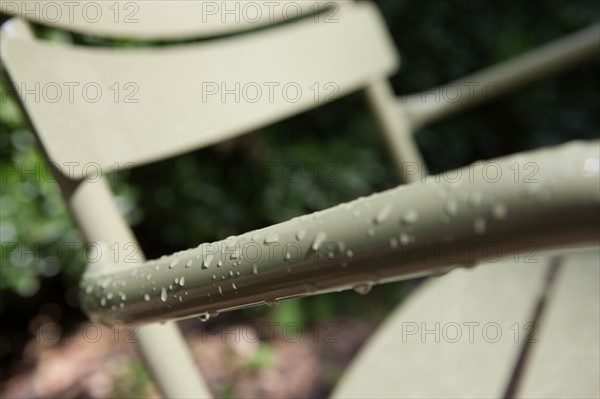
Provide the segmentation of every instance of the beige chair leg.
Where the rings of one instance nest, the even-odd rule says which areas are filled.
[[[137,333],[138,348],[161,393],[167,398],[208,398],[212,397],[198,370],[190,351],[182,335],[175,322],[170,322],[163,324],[149,324],[140,327]],[[144,257],[134,236],[115,205],[110,188],[102,177],[100,181],[80,183],[70,194],[68,200],[72,212],[85,235],[87,242],[99,244],[103,243],[109,246],[115,243],[121,248],[126,244],[136,245],[137,251],[129,260],[133,259],[132,266],[144,261]],[[118,263],[114,265],[114,253],[104,254],[96,265],[103,267],[129,267],[122,259],[117,259]]]

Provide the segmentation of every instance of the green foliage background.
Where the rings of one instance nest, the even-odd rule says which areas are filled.
[[[222,144],[111,177],[117,200],[150,258],[289,219],[394,186],[396,181],[386,150],[362,95],[358,92],[320,108]],[[69,217],[54,181],[44,172],[42,158],[13,98],[3,92],[0,113],[0,159],[1,175],[0,208],[0,321],[0,364],[19,356],[15,351],[26,339],[27,322],[49,302],[59,304],[58,320],[65,323],[84,319],[77,306],[77,282],[85,261],[80,236]],[[594,0],[524,2],[515,0],[499,2],[421,0],[417,1],[377,0],[402,58],[402,70],[390,79],[398,94],[406,94],[449,81],[520,53],[599,20],[600,4]],[[477,160],[578,139],[598,138],[600,122],[600,64],[597,60],[554,78],[545,80],[495,102],[423,129],[417,139],[432,172],[439,172]],[[248,318],[271,311],[271,317],[311,321],[337,314],[362,317],[366,312],[384,314],[402,297],[407,285],[394,284],[377,288],[367,298],[348,293],[289,302],[272,311],[262,307],[245,313]],[[135,46],[141,44],[127,41],[107,41],[38,28],[39,35],[52,40],[66,40],[85,45]],[[292,180],[284,174],[286,166],[300,167],[301,174]],[[68,253],[63,249],[75,245],[75,250]]]

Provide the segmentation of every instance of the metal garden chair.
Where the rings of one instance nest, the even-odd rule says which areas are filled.
[[[317,106],[336,97],[358,90],[364,90],[395,160],[401,179],[409,184],[310,215],[150,261],[137,252],[135,264],[111,264],[110,258],[89,267],[81,284],[83,306],[93,320],[147,323],[138,330],[139,348],[163,395],[170,397],[210,396],[175,324],[169,321],[201,314],[207,317],[230,310],[296,297],[353,288],[366,293],[372,284],[444,272],[487,261],[490,241],[502,253],[518,253],[534,240],[540,250],[597,244],[598,234],[598,142],[580,142],[494,160],[494,166],[506,171],[516,162],[531,162],[539,167],[535,185],[516,184],[508,173],[492,181],[486,174],[487,161],[453,172],[464,177],[451,184],[432,176],[420,181],[426,169],[412,136],[420,126],[494,97],[483,90],[487,82],[511,89],[599,54],[599,29],[597,25],[513,60],[457,81],[479,83],[470,96],[454,101],[434,101],[421,92],[401,100],[395,96],[386,78],[398,70],[399,60],[377,9],[370,3],[340,2],[323,4],[336,12],[285,24],[285,13],[269,12],[267,3],[255,3],[260,16],[251,21],[225,22],[215,17],[215,2],[127,2],[138,22],[131,24],[104,18],[92,22],[57,2],[60,12],[50,19],[39,12],[47,3],[30,1],[27,9],[20,3],[2,1],[2,11],[18,15],[2,27],[2,63],[56,176],[72,213],[90,243],[137,242],[115,205],[107,181],[87,174],[116,165],[123,167],[145,164],[219,142]],[[598,345],[597,278],[597,249],[560,258],[549,252],[540,264],[528,265],[510,260],[465,271],[459,270],[429,282],[395,312],[374,341],[368,345],[335,392],[334,397],[399,396],[533,396],[547,393],[539,388],[552,380],[550,393],[598,395],[597,374]],[[422,322],[515,321],[523,325],[534,320],[535,306],[546,294],[550,309],[539,334],[544,337],[525,372],[517,362],[526,345],[501,341],[497,345],[406,342],[397,338],[399,333],[411,338]],[[22,18],[97,36],[169,39],[228,36],[179,46],[120,50],[50,44],[36,39]],[[291,101],[223,101],[213,82],[290,82],[306,90],[314,84],[334,83],[339,90],[320,99],[305,95]],[[70,101],[66,95],[51,101],[32,101],[30,89],[38,83],[42,86],[63,81],[104,88],[106,93],[89,101]],[[121,102],[106,94],[114,83],[137,83],[136,103]],[[559,259],[568,264],[556,276],[554,295],[549,295],[545,275]],[[295,15],[315,11],[313,2],[278,2],[279,7],[294,7]],[[81,7],[92,4],[97,15],[115,15],[112,2],[80,2]],[[451,262],[439,252],[468,247],[473,251],[459,251]],[[576,362],[565,365],[556,360],[576,350]],[[572,337],[580,337],[591,354],[581,354]],[[565,318],[586,327],[576,331],[563,325]],[[525,376],[516,394],[512,377]],[[273,27],[238,35],[242,31],[277,23]],[[482,365],[489,358],[495,361],[490,367]]]

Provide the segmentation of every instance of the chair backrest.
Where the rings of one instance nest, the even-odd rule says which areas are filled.
[[[338,96],[364,87],[372,81],[384,78],[396,70],[398,57],[379,14],[370,3],[348,3],[339,9],[335,23],[307,19],[244,35],[169,47],[126,49],[121,50],[64,45],[43,42],[25,34],[23,23],[17,20],[9,21],[2,29],[1,47],[3,60],[11,80],[51,161],[70,178],[79,178],[87,172],[84,168],[74,166],[93,163],[103,169],[143,164],[213,144],[307,110]]]
[[[332,21],[336,19],[340,3],[332,0],[295,1],[285,0],[281,1],[239,2],[194,0],[108,1],[97,1],[85,0],[74,2],[54,2],[34,0],[22,1],[9,1],[0,1],[0,12],[19,16],[25,20],[78,33],[106,37],[163,40],[197,38],[231,34],[276,23],[290,21],[324,12],[319,18]]]
[[[125,243],[136,248],[134,261],[141,262],[144,258],[135,237],[119,211],[105,178],[94,181],[79,178],[100,168],[128,167],[200,148],[309,109],[335,97],[363,87],[373,80],[382,79],[395,70],[398,64],[397,55],[380,17],[372,5],[349,2],[342,7],[332,6],[330,11],[250,34],[163,48],[125,49],[120,50],[61,45],[36,40],[24,19],[14,18],[2,26],[0,41],[2,64],[46,155],[59,173],[57,177],[72,214],[88,241],[94,243]],[[115,11],[112,6],[123,7],[121,18],[131,18],[131,11],[139,11],[139,24],[125,24],[64,19],[36,18],[36,13],[50,12],[53,4],[41,2],[18,3],[2,1],[0,10],[52,26],[62,27],[75,32],[116,37],[124,36],[147,39],[178,39],[229,34],[287,20],[294,7],[314,12],[318,2],[264,2],[261,7],[282,6],[281,10],[255,21],[246,13],[244,21],[220,19],[227,10],[215,10],[208,7],[246,7],[243,2],[174,2],[150,1],[121,3],[89,2],[90,12],[99,4],[102,14]],[[159,388],[166,397],[210,397],[176,324],[169,322],[163,325],[141,326],[137,332],[140,350]],[[35,10],[28,15],[27,6]]]

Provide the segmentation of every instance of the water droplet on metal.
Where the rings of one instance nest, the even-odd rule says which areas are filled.
[[[403,217],[402,219],[405,224],[411,224],[415,223],[418,219],[419,216],[417,211],[415,210],[409,210]]]
[[[109,300],[111,300],[113,298],[113,294],[114,293],[110,292],[108,293],[106,298]]]
[[[183,275],[179,280],[179,284],[182,288],[184,286],[185,282],[185,278]]]
[[[207,255],[202,264],[201,268],[203,269],[207,269],[209,268],[212,261],[214,257],[214,255],[212,254],[208,254],[210,255]]]
[[[174,259],[169,265],[169,268],[173,268],[177,265],[179,261],[178,259]]]
[[[149,294],[144,294],[144,300],[146,301],[150,301],[150,299],[151,299]]]
[[[191,259],[187,261],[185,266],[186,268],[190,268],[193,264],[193,259],[192,261]]]
[[[235,283],[233,283],[231,284],[233,289],[236,290],[237,290],[237,287]]]
[[[473,206],[480,206],[483,200],[481,193],[475,192],[471,194],[469,198],[469,203]]]
[[[401,233],[399,237],[400,239],[400,243],[403,245],[407,245],[414,242],[414,237],[407,233]]]
[[[162,287],[161,290],[160,298],[162,302],[166,302],[167,300],[167,292],[165,288],[166,287]]]
[[[374,219],[374,223],[376,224],[380,224],[384,222],[389,216],[393,208],[390,204],[388,204],[382,208],[377,214]]]
[[[484,218],[480,217],[479,217],[475,219],[473,224],[475,233],[480,234],[484,234],[486,230],[486,221]]]
[[[349,248],[346,252],[346,256],[349,258],[352,258],[354,255],[353,251],[350,249]]]
[[[219,284],[218,289],[218,291],[220,295],[223,295],[223,291],[221,286]]]
[[[104,306],[102,307],[106,306],[106,298],[104,297],[102,297],[100,301],[101,306]]]
[[[368,294],[371,290],[372,287],[371,284],[367,283],[361,283],[363,284],[359,284],[353,287],[354,291],[362,295]]]
[[[254,275],[258,274],[258,268],[256,264],[253,264],[253,268],[252,272]]]
[[[306,234],[306,230],[305,229],[301,229],[297,231],[295,236],[298,241],[302,241]]]
[[[458,205],[456,201],[452,200],[448,202],[447,203],[445,207],[446,213],[451,216],[453,216],[457,214],[458,210]]]
[[[279,241],[279,237],[277,234],[273,233],[271,234],[269,234],[265,237],[264,244],[269,244],[276,243]]]
[[[507,209],[505,205],[503,204],[497,204],[493,206],[492,210],[492,214],[496,220],[502,220],[506,218],[507,213]]]
[[[271,308],[272,308],[276,307],[279,303],[280,302],[276,299],[267,299],[269,300],[265,300],[265,304]]]
[[[207,311],[207,313],[204,313],[198,316],[198,318],[201,322],[205,322],[209,321],[210,317],[210,315]]]
[[[314,251],[318,250],[321,245],[326,239],[326,237],[327,237],[325,232],[319,232],[315,238],[311,247]]]

